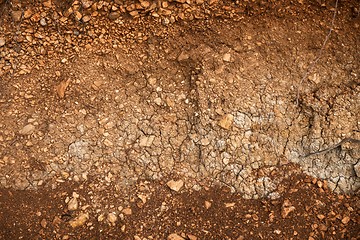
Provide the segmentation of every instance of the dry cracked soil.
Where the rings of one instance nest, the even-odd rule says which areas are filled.
[[[252,239],[359,239],[360,137],[360,3],[355,0],[137,0],[22,0],[0,0],[0,239],[122,239],[139,240],[162,239],[174,240],[219,239],[245,240]]]

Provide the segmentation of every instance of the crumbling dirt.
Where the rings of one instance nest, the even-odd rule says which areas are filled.
[[[319,187],[323,182],[303,176],[293,175],[281,185],[286,189],[282,197],[275,200],[246,200],[239,194],[231,194],[228,188],[213,187],[209,189],[205,188],[199,191],[187,191],[180,193],[173,192],[161,183],[138,182],[137,188],[133,188],[130,194],[137,197],[131,198],[121,211],[118,210],[118,199],[126,197],[109,185],[105,191],[97,191],[91,194],[87,184],[82,185],[65,183],[55,190],[43,188],[29,193],[25,191],[2,190],[0,197],[1,215],[6,217],[0,223],[0,233],[3,239],[165,239],[171,234],[176,234],[186,239],[357,239],[358,233],[358,207],[359,201],[358,197],[331,194],[327,188]],[[64,198],[72,195],[73,190],[80,195],[79,201],[85,205],[95,196],[113,195],[110,202],[99,207],[102,211],[97,214],[91,214],[86,227],[72,228],[68,222],[79,213],[75,211],[68,211]],[[108,213],[119,212],[116,223],[110,223],[106,220]],[[132,209],[131,214],[124,214],[124,209]]]
[[[4,239],[92,239],[167,239],[174,232],[173,239],[304,239],[355,239],[358,235],[358,193],[360,182],[360,97],[359,4],[355,1],[218,1],[214,0],[138,1],[2,1],[0,27],[0,138],[1,234]]]

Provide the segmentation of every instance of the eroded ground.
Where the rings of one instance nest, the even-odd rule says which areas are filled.
[[[29,196],[49,197],[44,204],[59,201],[47,218],[38,217],[52,221],[51,230],[64,223],[69,230],[72,222],[85,218],[74,234],[57,230],[50,235],[57,238],[92,236],[96,239],[109,237],[108,232],[117,236],[163,239],[173,232],[193,235],[201,239],[236,239],[240,236],[247,238],[278,239],[280,234],[287,239],[338,239],[356,237],[358,202],[360,155],[359,7],[355,1],[314,3],[305,1],[296,2],[174,1],[147,2],[115,1],[44,2],[38,5],[5,1],[2,5],[0,44],[1,89],[0,98],[2,117],[0,124],[0,184],[2,188],[3,216],[14,211],[9,204],[12,194],[19,195],[19,204]],[[189,205],[195,203],[195,221],[215,223],[209,230],[192,230],[183,222]],[[307,191],[314,191],[314,199],[334,207],[334,214],[314,209],[314,216],[297,219],[312,208],[311,200],[305,200]],[[169,214],[151,220],[160,204],[170,201]],[[32,236],[50,236],[49,225],[30,218],[41,229]],[[216,222],[216,213],[205,212],[202,201],[214,202],[220,219]],[[9,234],[18,237],[30,229],[17,233],[4,223],[4,238]],[[280,213],[293,206],[295,213],[288,222]],[[257,214],[251,227],[243,225],[246,214]],[[299,195],[291,194],[293,183],[302,185]],[[269,225],[262,230],[255,224],[264,223],[260,216],[266,216]],[[223,212],[221,204],[235,216],[240,213],[245,215],[235,219]],[[339,207],[348,197],[331,193],[356,195],[348,199],[346,208]],[[297,226],[304,230],[279,230],[281,226]],[[45,207],[38,203],[29,208],[39,216],[37,209]],[[282,222],[270,219],[272,208]],[[333,217],[338,223],[320,222]],[[98,224],[105,224],[105,230],[98,229]],[[176,222],[178,204],[180,220]],[[254,213],[244,213],[243,209],[250,209]],[[214,189],[225,188],[226,194]],[[327,227],[318,230],[320,223]],[[160,228],[171,225],[168,230]]]

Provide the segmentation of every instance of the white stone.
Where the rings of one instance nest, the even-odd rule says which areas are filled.
[[[223,60],[226,62],[230,62],[231,61],[231,57],[230,53],[226,53],[225,55],[224,53]]]
[[[77,210],[78,208],[78,202],[77,198],[72,198],[68,203],[68,210],[73,211],[73,210]]]

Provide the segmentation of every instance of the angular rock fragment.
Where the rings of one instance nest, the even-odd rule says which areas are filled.
[[[140,5],[144,8],[148,8],[150,6],[150,2],[142,0],[140,0]]]
[[[225,128],[223,129],[229,130],[232,125],[234,118],[232,114],[227,114],[225,115],[220,119],[218,123],[220,127]]]
[[[179,62],[189,59],[189,55],[187,53],[183,52],[181,52],[177,59]]]
[[[155,136],[153,135],[149,136],[142,136],[140,139],[139,146],[144,147],[150,147],[152,144],[155,138]]]
[[[114,20],[120,17],[120,13],[118,12],[111,12],[108,17],[110,20]]]
[[[117,217],[115,213],[109,213],[107,217],[107,219],[110,223],[114,224],[117,220]]]
[[[31,124],[29,124],[25,126],[19,131],[19,134],[24,135],[29,135],[33,133],[35,129],[35,126]]]
[[[183,240],[185,239],[177,234],[174,233],[170,234],[167,238],[167,240]]]
[[[183,187],[184,183],[182,180],[174,181],[175,180],[171,180],[167,182],[167,186],[172,190],[177,192]]]
[[[193,240],[197,240],[198,238],[194,235],[190,234],[187,234],[188,239]]]
[[[70,81],[72,80],[68,79],[66,80],[65,80],[61,82],[60,83],[60,84],[55,87],[55,89],[57,93],[60,98],[64,98],[65,94],[65,92],[70,83]]]
[[[69,221],[69,224],[74,228],[84,225],[89,218],[89,214],[87,213],[80,213],[77,217]]]
[[[68,210],[73,211],[77,209],[78,209],[78,202],[77,198],[72,198],[68,203]]]
[[[13,20],[16,22],[19,22],[21,19],[22,15],[22,11],[20,10],[18,11],[12,11],[11,15]]]
[[[231,60],[231,56],[230,53],[226,53],[225,55],[224,53],[223,60],[223,61],[228,62],[232,61]]]
[[[132,213],[132,209],[130,208],[126,208],[122,210],[122,214],[123,213],[126,215],[131,215]]]
[[[0,47],[1,47],[5,45],[5,38],[0,38]]]
[[[90,21],[91,20],[91,16],[87,15],[85,15],[82,19],[83,23],[84,21],[85,23]]]
[[[340,221],[344,224],[348,224],[349,220],[350,222],[350,217],[348,216],[346,216]]]

